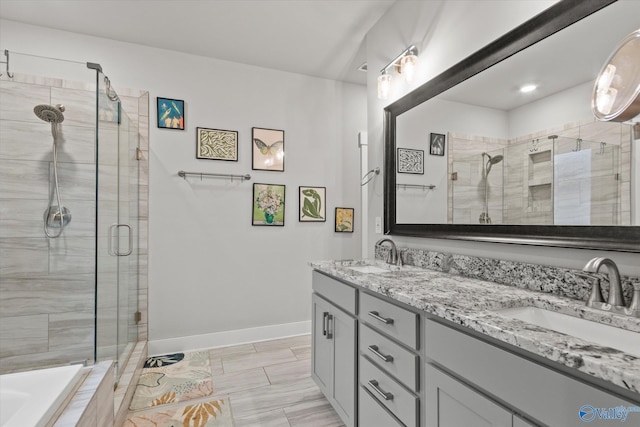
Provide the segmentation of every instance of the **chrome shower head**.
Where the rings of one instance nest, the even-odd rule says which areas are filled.
[[[34,107],[34,112],[36,116],[47,123],[56,124],[62,123],[64,120],[64,116],[63,112],[65,109],[64,105],[59,104],[55,106],[45,104],[41,104]]]

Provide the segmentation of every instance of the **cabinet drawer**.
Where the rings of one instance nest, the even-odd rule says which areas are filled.
[[[360,319],[364,322],[368,323],[379,330],[384,332],[396,340],[401,342],[414,349],[418,349],[418,315],[412,312],[373,296],[360,292]]]
[[[389,339],[379,333],[366,325],[363,325],[360,330],[360,353],[369,357],[377,364],[409,388],[415,391],[419,391],[419,360],[418,356]]]
[[[408,427],[417,427],[419,418],[418,415],[419,399],[390,376],[384,372],[365,357],[361,355],[360,360],[360,374],[359,376],[361,385],[368,390],[375,399],[383,405],[405,425]]]
[[[344,309],[353,314],[356,314],[356,289],[344,283],[313,270],[312,279],[312,286],[313,290],[332,302],[334,304]]]
[[[359,393],[359,425],[363,427],[403,427],[403,425],[392,415],[379,404],[374,397],[370,395],[366,388],[362,387]]]

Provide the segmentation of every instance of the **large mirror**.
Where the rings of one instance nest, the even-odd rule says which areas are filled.
[[[634,140],[633,123],[598,122],[591,112],[591,93],[596,76],[620,40],[640,26],[640,3],[633,1],[560,2],[392,104],[385,109],[385,233],[401,235],[640,252],[640,232],[637,202],[640,198],[640,174],[638,170],[638,142]],[[519,89],[532,84],[534,89],[526,93]]]

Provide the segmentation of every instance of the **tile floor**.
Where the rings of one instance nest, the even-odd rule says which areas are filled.
[[[311,335],[301,336],[214,349],[209,350],[213,381],[214,394],[205,397],[163,406],[163,408],[211,400],[216,398],[229,397],[234,427],[296,427],[300,426],[317,427],[344,427],[343,423],[310,377],[311,357]],[[153,413],[153,409],[130,411],[128,416]]]

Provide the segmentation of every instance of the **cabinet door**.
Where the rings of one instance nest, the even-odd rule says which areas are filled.
[[[329,323],[329,326],[334,346],[334,371],[333,386],[334,384],[333,396],[337,404],[340,409],[336,408],[346,426],[355,426],[356,402],[357,385],[356,378],[356,360],[357,354],[356,331],[356,319],[343,312],[338,309],[334,308],[331,312],[332,317]]]
[[[513,419],[513,427],[537,427],[536,425],[514,414]]]
[[[327,328],[328,328],[329,317],[332,306],[328,303],[314,294],[312,297],[312,326],[313,330],[312,339],[312,376],[323,393],[327,397],[332,395],[333,385],[333,363],[334,359],[333,352],[333,341],[328,334]]]
[[[425,372],[426,376],[425,382],[426,390],[426,427],[458,427],[463,426],[486,427],[512,427],[512,413],[501,407],[484,396],[434,367],[427,363]]]

